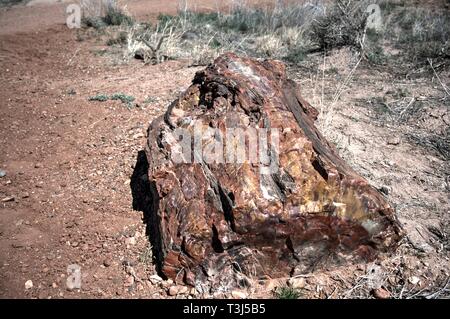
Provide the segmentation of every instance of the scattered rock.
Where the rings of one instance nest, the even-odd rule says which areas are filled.
[[[306,282],[304,278],[290,278],[287,283],[289,286],[295,289],[302,289],[306,286]]]
[[[190,290],[189,287],[185,286],[181,286],[179,290],[179,294],[188,294]]]
[[[137,244],[136,243],[136,238],[134,237],[129,237],[125,239],[125,244],[128,246]]]
[[[423,224],[416,221],[409,219],[403,218],[399,218],[400,221],[405,231],[412,246],[416,249],[423,252],[429,253],[434,251],[435,249],[433,246],[433,236],[431,232]]]
[[[0,169],[0,178],[7,176],[6,175],[6,171]]]
[[[134,276],[130,275],[131,276],[128,276],[126,280],[125,285],[127,287],[133,286],[135,282],[135,280]]]
[[[4,198],[0,201],[4,202],[8,202],[15,201],[15,197],[13,196],[9,196]]]
[[[197,295],[197,290],[195,288],[191,288],[189,292],[190,295],[195,296]]]
[[[155,274],[155,275],[148,276],[150,277],[148,278],[150,282],[154,285],[155,285],[162,282],[164,280],[161,277]]]
[[[52,288],[56,289],[58,286],[55,282],[53,283],[52,284]]]
[[[408,280],[411,284],[416,285],[420,283],[420,278],[416,276],[413,276],[408,279]]]
[[[390,285],[391,284],[393,286],[397,285],[398,283],[398,281],[395,276],[392,276],[388,277],[388,281]]]
[[[165,289],[169,287],[173,284],[173,280],[171,279],[169,279],[165,281],[162,281],[160,285],[161,287],[161,288]]]
[[[28,290],[32,288],[33,288],[33,284],[32,280],[29,280],[25,282],[25,289]]]
[[[236,290],[235,290],[231,292],[231,296],[235,299],[245,299],[247,296],[244,292]]]
[[[183,40],[192,41],[198,40],[199,36],[197,33],[191,31],[187,31],[183,33],[181,37]]]
[[[142,198],[147,198],[152,209],[150,218],[158,238],[155,257],[163,274],[169,278],[189,278],[211,287],[220,284],[238,288],[240,281],[233,268],[233,261],[239,264],[244,275],[267,275],[274,278],[289,277],[293,266],[326,268],[338,264],[374,260],[379,252],[389,252],[396,248],[402,234],[393,209],[382,195],[344,161],[313,124],[319,113],[300,94],[301,88],[287,78],[285,65],[281,61],[249,59],[228,52],[218,58],[204,70],[197,72],[192,84],[167,110],[165,114],[155,119],[149,126],[146,153],[149,182],[152,187]],[[248,130],[255,140],[265,138],[264,147],[270,155],[267,160],[255,158],[253,163],[239,164],[236,153],[231,160],[225,153],[226,140],[234,128]],[[197,129],[203,132],[198,159],[189,147],[195,139]],[[318,254],[334,256],[318,264],[314,263]],[[275,131],[258,131],[264,127]],[[246,154],[252,151],[243,145]]]
[[[178,287],[179,286],[171,286],[170,288],[169,286],[168,292],[167,292],[169,296],[175,296],[177,295],[179,290]]]
[[[25,192],[21,194],[21,196],[23,199],[28,198],[29,198],[29,193]]]
[[[67,274],[68,274],[66,281],[66,288],[67,290],[71,291],[75,289],[81,289],[81,269],[78,265],[74,264],[68,266]],[[64,278],[65,274],[62,274],[61,277]]]
[[[107,259],[106,258],[103,262],[103,264],[105,267],[109,267],[111,265],[111,261]]]
[[[140,132],[140,133],[135,134],[131,137],[134,139],[138,139],[144,137],[144,134]]]
[[[388,137],[387,144],[390,145],[396,145],[400,144],[401,141],[399,137],[390,137],[389,139]]]
[[[380,299],[389,299],[391,296],[389,292],[383,288],[377,288],[379,289],[374,289],[372,292],[375,298]]]

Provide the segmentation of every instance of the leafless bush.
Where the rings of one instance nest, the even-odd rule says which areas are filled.
[[[354,0],[345,1],[337,0],[324,14],[320,16],[312,23],[310,35],[313,42],[318,46],[320,50],[328,50],[345,46],[351,46],[358,49],[363,49],[363,44],[366,31],[366,22],[368,14],[365,11],[369,2],[363,1],[352,1]]]

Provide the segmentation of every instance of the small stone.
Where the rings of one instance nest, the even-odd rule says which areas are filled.
[[[125,285],[126,287],[130,287],[130,286],[134,285],[135,281],[134,276],[131,275],[127,277]]]
[[[163,279],[159,276],[155,274],[155,275],[148,276],[150,277],[148,278],[150,282],[154,285],[155,285],[163,281]]]
[[[194,41],[198,39],[199,39],[199,35],[197,33],[190,31],[185,31],[181,36],[182,39],[185,40],[190,41]]]
[[[293,288],[296,289],[302,289],[306,286],[306,282],[304,278],[290,278],[288,281],[288,285]]]
[[[171,286],[168,290],[168,295],[171,296],[176,296],[178,293],[178,287],[176,286]]]
[[[58,286],[55,282],[53,283],[52,284],[52,288],[56,289]]]
[[[379,289],[374,289],[373,292],[374,297],[378,299],[389,299],[390,297],[390,292],[382,288],[377,288]]]
[[[42,166],[42,164],[40,163],[35,163],[34,167],[37,168],[41,168]]]
[[[231,296],[235,299],[245,299],[247,297],[245,293],[237,290],[235,290],[231,292]]]
[[[189,294],[193,296],[197,295],[197,290],[195,288],[191,288],[189,292]]]
[[[390,137],[389,139],[388,137],[387,144],[390,145],[396,145],[400,144],[400,138],[396,137]]]
[[[25,289],[28,290],[32,288],[33,288],[33,284],[32,280],[29,280],[25,282]]]
[[[160,287],[164,289],[165,289],[172,285],[173,284],[173,280],[169,279],[165,281],[163,281],[161,282]]]
[[[0,178],[1,178],[5,176],[6,176],[6,171],[0,169]]]
[[[138,139],[144,137],[144,134],[142,133],[138,133],[133,135],[133,139]]]
[[[76,279],[81,278],[81,274],[79,269],[74,271],[73,271],[72,275],[67,277],[66,282],[66,286],[67,290],[71,291],[75,289],[80,289],[81,287],[81,281]]]
[[[388,281],[391,285],[395,286],[397,284],[397,280],[396,279],[394,276],[390,276],[392,277],[388,277]]]
[[[29,198],[29,193],[25,192],[26,193],[22,193],[21,197],[24,198]]]
[[[103,264],[105,267],[109,267],[111,264],[112,263],[108,260],[106,258],[103,262]]]
[[[420,278],[417,277],[417,276],[413,276],[408,279],[411,284],[415,285],[419,283],[420,282]]]
[[[178,294],[187,294],[189,292],[189,288],[186,286],[178,286]]]
[[[5,202],[10,202],[15,200],[14,196],[9,196],[4,198],[0,201]]]
[[[125,239],[125,244],[128,245],[135,245],[136,243],[136,241],[135,237],[129,237]]]
[[[278,287],[280,284],[280,280],[276,279],[269,279],[265,281],[264,280],[263,286],[265,291],[274,291],[276,287]]]

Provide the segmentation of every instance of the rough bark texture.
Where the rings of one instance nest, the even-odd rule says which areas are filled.
[[[197,73],[192,84],[182,96],[171,104],[165,115],[155,120],[149,127],[146,153],[149,166],[148,175],[150,184],[152,236],[159,268],[164,275],[177,281],[196,286],[199,291],[227,289],[231,286],[248,284],[246,278],[270,278],[287,276],[354,262],[373,260],[379,252],[390,252],[402,236],[393,210],[382,196],[340,158],[332,145],[325,140],[313,124],[318,112],[302,98],[295,82],[287,79],[284,65],[279,61],[246,59],[229,53],[220,57],[204,70]],[[194,123],[224,131],[228,128],[277,128],[279,132],[278,173],[260,175],[260,165],[252,163],[230,164],[205,163],[175,164],[170,155],[174,151],[173,130],[178,127],[193,130]]]

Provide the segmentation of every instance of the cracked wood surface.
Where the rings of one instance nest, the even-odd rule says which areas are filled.
[[[287,78],[284,64],[278,61],[243,58],[227,52],[204,70],[197,73],[192,84],[181,97],[174,101],[164,115],[152,122],[149,128],[146,151],[152,202],[150,212],[154,228],[153,243],[158,253],[157,260],[161,273],[176,281],[211,290],[245,284],[247,278],[272,278],[304,273],[327,267],[372,260],[380,253],[385,253],[394,249],[402,234],[393,210],[380,193],[372,187],[340,158],[332,145],[325,140],[314,125],[318,112],[302,98],[297,84]],[[240,164],[222,163],[175,163],[171,156],[176,149],[173,134],[175,127],[193,132],[196,125],[218,129],[224,133],[228,128],[276,128],[279,132],[279,148],[272,160],[276,160],[279,170],[270,174],[261,174],[261,164],[245,162]],[[207,143],[212,143],[213,138],[205,138]]]

